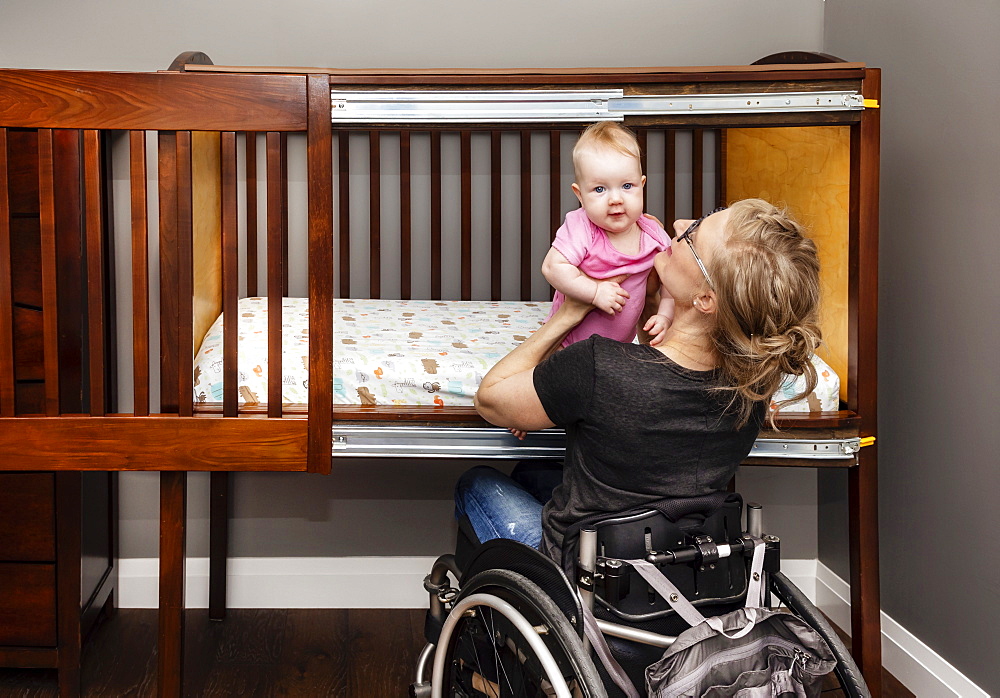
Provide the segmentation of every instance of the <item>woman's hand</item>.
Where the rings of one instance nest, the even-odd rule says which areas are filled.
[[[564,301],[553,317],[559,316],[574,327],[580,323],[595,306],[593,304],[584,302],[572,297],[566,296]]]
[[[655,216],[651,214],[647,213],[644,213],[643,216],[654,221],[654,222],[662,228],[664,228],[665,227],[661,221]]]

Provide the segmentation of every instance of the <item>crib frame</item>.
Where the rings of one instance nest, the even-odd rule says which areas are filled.
[[[747,462],[784,465],[849,467],[853,648],[866,679],[877,694],[881,664],[878,583],[876,418],[877,247],[880,71],[858,63],[772,64],[739,67],[478,71],[367,71],[213,66],[202,53],[181,54],[169,71],[157,73],[0,70],[0,279],[10,279],[15,263],[7,181],[8,135],[22,128],[37,132],[41,245],[37,257],[44,301],[41,367],[44,378],[44,414],[23,414],[19,408],[21,356],[15,356],[14,319],[18,303],[7,286],[0,288],[0,470],[161,470],[161,531],[159,695],[181,695],[186,472],[212,471],[215,490],[233,470],[331,472],[331,438],[361,432],[375,439],[401,427],[437,429],[462,442],[461,429],[486,427],[470,410],[332,409],[332,300],[350,294],[349,240],[335,231],[346,223],[344,177],[336,185],[331,152],[338,129],[408,133],[415,128],[405,123],[331,124],[331,90],[622,89],[624,94],[670,95],[853,92],[865,109],[712,113],[629,114],[624,121],[641,132],[646,127],[709,129],[834,126],[849,128],[850,168],[846,327],[846,394],[841,412],[785,416],[779,438],[852,445],[842,459],[786,458],[782,452],[753,456]],[[218,256],[217,302],[223,312],[234,313],[238,293],[237,133],[263,134],[267,191],[265,294],[278,304],[288,288],[286,134],[304,134],[307,142],[310,392],[308,411],[285,410],[277,401],[258,411],[237,409],[234,331],[224,334],[226,376],[222,412],[208,415],[195,410],[191,386],[191,348],[197,337],[199,291],[193,251],[203,210],[208,208]],[[111,132],[128,130],[131,170],[134,408],[128,415],[116,411],[117,360],[108,155]],[[85,415],[61,413],[59,377],[72,368],[59,341],[60,265],[76,262],[81,272],[82,363]],[[68,223],[59,216],[61,197],[72,195],[56,188],[53,133],[68,129],[78,141],[82,219]],[[159,268],[149,269],[145,141],[158,132]],[[204,205],[196,200],[199,153],[213,153],[208,178],[218,182],[218,202]],[[82,259],[70,261],[57,245],[61,226],[72,224],[84,231]],[[461,233],[463,263],[461,296],[468,296],[472,272],[468,240],[471,223],[463,203]],[[150,405],[150,332],[159,334],[160,402]],[[280,365],[280,312],[272,312],[268,356]],[[160,276],[159,324],[150,320],[148,277]],[[441,297],[439,235],[433,238],[432,298]],[[378,202],[373,203],[369,249],[379,250]],[[522,255],[521,296],[530,295],[531,259]],[[458,128],[464,145],[472,132],[498,125],[464,122]],[[379,297],[380,269],[370,266],[368,295]],[[442,128],[432,120],[416,127],[439,139]],[[248,180],[258,164],[248,148],[244,157]],[[213,566],[225,554],[213,540]],[[368,141],[376,163],[379,138]],[[544,122],[529,125],[533,129],[561,126]],[[529,186],[530,167],[520,186]]]

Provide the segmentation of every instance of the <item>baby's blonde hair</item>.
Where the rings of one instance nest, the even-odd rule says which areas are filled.
[[[778,403],[778,407],[808,395],[815,389],[818,377],[810,359],[822,340],[818,323],[820,296],[819,261],[816,246],[787,212],[759,199],[747,199],[731,205],[727,228],[729,234],[713,255],[709,269],[717,297],[717,323],[712,336],[723,376],[724,390],[732,391],[733,406],[738,406],[740,424],[747,423],[755,403],[769,400],[789,374],[805,377],[805,390],[794,398]]]
[[[629,129],[617,122],[611,121],[602,121],[590,125],[582,133],[574,147],[572,154],[576,180],[580,180],[580,160],[584,151],[592,151],[601,148],[609,148],[626,155],[634,157],[637,161],[641,162],[641,151],[636,137]]]

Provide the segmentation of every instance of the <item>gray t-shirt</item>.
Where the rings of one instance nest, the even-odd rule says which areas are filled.
[[[533,385],[550,420],[567,430],[567,447],[562,481],[542,511],[543,551],[560,563],[564,534],[570,525],[594,513],[617,513],[668,497],[698,496],[723,490],[752,447],[764,415],[764,403],[757,405],[748,424],[737,430],[735,413],[724,411],[732,394],[710,389],[718,384],[716,371],[693,371],[677,365],[651,346],[617,342],[596,335],[557,352],[534,369]]]

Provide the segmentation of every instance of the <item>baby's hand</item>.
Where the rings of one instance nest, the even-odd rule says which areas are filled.
[[[527,434],[527,432],[519,429],[513,428],[508,428],[508,431],[512,434],[518,439],[523,441]]]
[[[666,330],[671,324],[670,319],[663,315],[659,314],[651,315],[642,329],[651,337],[650,342],[650,346],[657,346],[663,341]]]
[[[616,281],[599,281],[592,304],[597,308],[609,314],[613,314],[621,311],[629,297],[629,293],[622,288]]]

